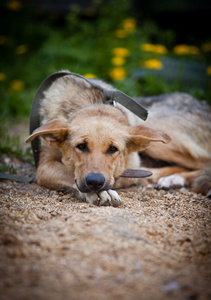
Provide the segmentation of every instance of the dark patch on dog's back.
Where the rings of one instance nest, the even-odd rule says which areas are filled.
[[[203,115],[207,117],[211,115],[211,106],[205,101],[198,101],[190,95],[185,93],[183,93],[175,92],[157,96],[143,97],[135,98],[135,99],[138,103],[143,104],[146,108],[153,109],[165,108],[165,112],[167,110],[176,112],[177,111],[185,113],[190,113],[196,115],[203,116]]]

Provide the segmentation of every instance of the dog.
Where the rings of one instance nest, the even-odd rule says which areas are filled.
[[[183,186],[191,183],[211,159],[210,131],[211,127],[210,116],[205,103],[202,115],[194,111],[191,103],[197,103],[201,110],[200,104],[189,96],[180,96],[187,105],[179,101],[175,104],[173,96],[166,96],[166,100],[155,103],[150,103],[149,98],[145,100],[141,98],[136,99],[137,102],[142,102],[149,107],[149,117],[146,123],[122,105],[117,102],[115,106],[104,104],[103,91],[96,86],[99,86],[115,92],[112,86],[100,80],[92,79],[87,81],[70,73],[55,80],[43,91],[39,107],[40,126],[33,131],[25,142],[31,142],[37,137],[40,142],[40,152],[36,175],[37,184],[53,189],[72,188],[76,191],[79,198],[93,204],[119,206],[122,200],[115,189],[139,183],[141,179],[121,177],[125,170],[141,168],[141,161],[139,156],[140,150],[143,157],[150,157],[157,161],[163,161],[176,164],[162,168],[153,168],[154,179],[158,181],[158,188],[168,188],[172,186]],[[197,186],[202,185],[201,181]]]

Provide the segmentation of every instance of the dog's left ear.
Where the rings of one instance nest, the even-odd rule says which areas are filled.
[[[42,126],[37,128],[26,140],[25,143],[30,142],[36,138],[37,136],[41,136],[48,144],[52,146],[57,147],[63,143],[70,132],[70,128],[69,128],[68,124],[65,123],[59,120],[53,120]]]
[[[134,126],[129,129],[129,133],[128,148],[130,152],[137,151],[141,151],[145,149],[145,148],[149,146],[150,142],[159,142],[168,143],[172,140],[171,139],[168,135],[162,132],[154,130],[148,127],[140,125],[136,126]]]

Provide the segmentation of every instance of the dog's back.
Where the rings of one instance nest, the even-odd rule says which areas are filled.
[[[180,147],[196,159],[200,158],[211,159],[211,106],[207,103],[198,101],[188,94],[180,93],[173,93],[162,96],[161,101],[153,102],[149,107],[149,117],[146,123],[149,126],[158,130],[163,130],[171,136],[174,143],[175,143],[179,149]],[[171,146],[172,143],[168,145]]]
[[[44,92],[44,97],[40,100],[41,104],[40,111],[41,123],[42,125],[53,119],[68,120],[75,111],[90,104],[97,103],[103,103],[103,92],[99,89],[93,87],[87,82],[81,78],[73,75],[67,75],[60,78],[53,82],[49,89]]]
[[[41,125],[45,124],[51,120],[56,119],[62,120],[64,121],[69,119],[75,111],[86,106],[99,103],[99,104],[103,104],[104,100],[103,92],[98,88],[96,88],[89,83],[94,83],[106,89],[115,91],[116,89],[111,85],[107,83],[102,80],[96,79],[89,79],[89,82],[88,82],[81,78],[70,74],[62,77],[51,84],[50,88],[44,91],[44,97],[40,101],[40,110],[39,112],[41,120]],[[135,125],[142,122],[139,118],[121,104],[117,103],[116,106],[126,115],[130,125]]]

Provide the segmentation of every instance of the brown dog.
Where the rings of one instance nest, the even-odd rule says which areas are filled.
[[[114,106],[103,104],[103,96],[102,91],[81,78],[77,78],[69,74],[54,81],[43,93],[43,97],[40,101],[40,110],[41,126],[30,135],[26,142],[30,142],[37,136],[41,137],[41,149],[36,178],[38,184],[54,189],[66,187],[76,189],[81,199],[85,200],[90,203],[97,203],[101,205],[109,204],[116,206],[121,204],[120,196],[112,188],[125,187],[138,182],[138,179],[128,179],[119,176],[127,169],[136,169],[140,167],[140,159],[137,152],[146,149],[144,154],[157,159],[175,163],[180,165],[153,170],[156,179],[176,173],[180,173],[180,176],[161,179],[158,183],[159,187],[168,188],[173,185],[184,185],[200,171],[211,158],[210,138],[205,144],[200,142],[208,137],[207,128],[205,133],[202,129],[202,136],[195,137],[192,133],[192,114],[176,113],[171,109],[163,109],[162,105],[153,111],[153,105],[146,124],[124,107],[118,103]],[[96,83],[108,89],[114,90],[111,86],[101,81]],[[173,141],[170,143],[169,135],[173,137]],[[150,142],[163,142],[154,144]]]
[[[66,187],[77,189],[80,197],[88,202],[93,203],[99,200],[99,205],[109,203],[115,206],[121,203],[119,195],[111,188],[123,187],[137,182],[137,179],[130,179],[120,178],[120,175],[127,169],[136,169],[140,167],[140,160],[138,156],[138,152],[144,149],[152,142],[160,142],[167,143],[171,140],[165,133],[159,132],[142,125],[140,119],[134,115],[124,107],[117,103],[116,107],[103,104],[103,95],[101,90],[92,86],[82,78],[78,78],[70,74],[62,77],[54,81],[44,92],[44,96],[40,101],[40,108],[41,126],[34,131],[25,142],[29,142],[38,136],[42,138],[40,155],[36,178],[38,184],[54,189]],[[99,84],[111,89],[113,88],[98,80]]]

